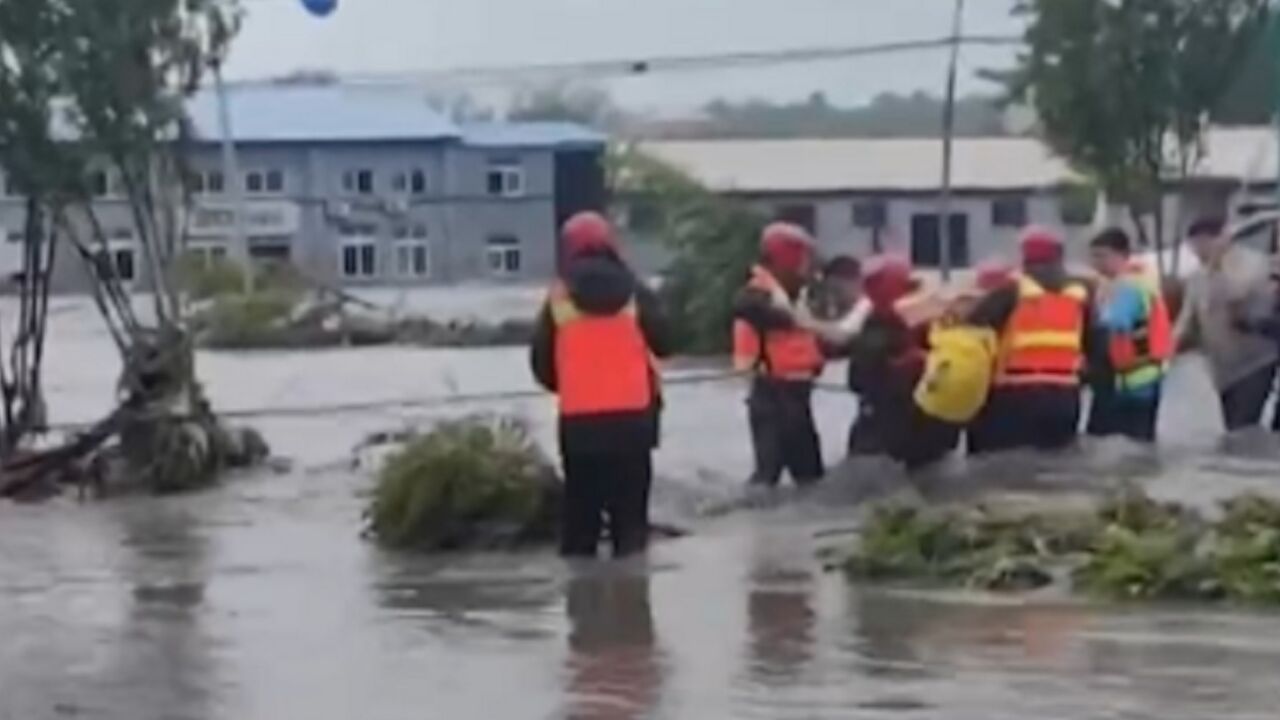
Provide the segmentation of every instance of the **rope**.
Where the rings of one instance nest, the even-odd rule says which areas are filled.
[[[463,394],[457,394],[360,401],[341,403],[245,408],[215,411],[215,415],[224,419],[242,420],[260,418],[285,418],[348,414],[393,410],[440,407],[468,404],[483,404],[540,399],[548,396],[548,392],[541,389],[529,389]],[[743,378],[748,374],[740,371],[718,371],[702,373],[683,373],[663,377],[663,387],[698,385],[714,383]],[[92,427],[92,423],[62,423],[49,425],[49,430],[76,431]],[[175,415],[174,420],[187,419]]]

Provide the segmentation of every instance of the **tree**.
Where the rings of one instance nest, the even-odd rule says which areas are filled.
[[[661,298],[670,317],[682,352],[698,354],[723,352],[729,346],[733,299],[757,257],[760,232],[767,219],[740,202],[712,192],[678,170],[632,149],[615,149],[609,159],[610,184],[615,204],[644,207],[647,224],[675,254],[663,275]]]
[[[107,438],[118,433],[129,474],[158,491],[206,482],[217,468],[220,430],[195,378],[192,349],[183,325],[183,308],[174,276],[185,241],[183,225],[190,196],[183,191],[186,175],[183,157],[191,135],[184,104],[199,88],[208,71],[221,62],[241,17],[237,0],[5,0],[0,3],[0,161],[28,199],[28,253],[34,255],[42,221],[46,220],[78,255],[93,282],[93,296],[123,359],[122,405],[85,436],[56,451],[32,454],[4,467],[11,479],[37,478],[94,449]],[[108,240],[94,203],[94,187],[110,176],[130,209],[131,225],[153,288],[153,321],[140,320],[109,252]]]
[[[1110,201],[1127,205],[1142,242],[1163,250],[1163,214],[1160,203],[1168,181],[1183,182],[1203,158],[1203,137],[1210,114],[1243,61],[1251,40],[1268,21],[1268,0],[1022,0],[1014,11],[1027,16],[1026,47],[1007,83],[1012,98],[1031,103],[1038,112],[1048,144],[1102,189]]]
[[[614,127],[621,119],[622,114],[606,91],[595,87],[564,84],[551,84],[524,90],[517,95],[507,114],[511,121],[568,121],[603,129]]]
[[[847,108],[833,105],[823,93],[814,93],[804,101],[793,103],[774,103],[758,100],[739,103],[717,100],[703,107],[707,121],[698,134],[708,136],[751,137],[937,137],[942,131],[943,100],[923,92],[907,95],[883,93],[864,106]],[[963,136],[987,136],[1004,134],[1003,116],[998,104],[988,97],[971,96],[958,100],[956,107],[956,134]]]

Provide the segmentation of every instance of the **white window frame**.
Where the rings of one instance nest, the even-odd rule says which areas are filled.
[[[399,240],[394,244],[395,258],[395,270],[397,277],[405,279],[418,279],[431,277],[432,271],[432,266],[429,242],[422,239]]]
[[[242,186],[245,194],[251,196],[278,196],[284,194],[287,184],[287,177],[285,172],[278,168],[258,168],[243,172]],[[255,176],[258,180],[260,188],[256,190],[250,188],[251,181]],[[273,190],[270,180],[273,176],[279,179],[278,186]]]
[[[504,278],[516,277],[524,272],[524,261],[521,242],[517,236],[511,235],[496,235],[488,238],[486,242],[485,259],[485,266],[488,273],[491,277]]]
[[[525,170],[521,164],[512,162],[496,162],[489,165],[485,178],[485,190],[487,195],[491,197],[514,198],[525,196]],[[499,179],[499,189],[495,192],[492,186],[492,181],[496,175]]]
[[[364,196],[370,196],[377,193],[377,187],[376,172],[371,168],[352,168],[345,171],[342,176],[342,189],[347,195]],[[360,190],[361,180],[364,175],[368,175],[368,191]]]
[[[378,258],[378,238],[370,232],[351,228],[342,229],[339,246],[338,263],[339,276],[344,280],[369,280],[379,277]],[[356,272],[347,272],[347,254],[349,250],[356,252]],[[372,266],[365,266],[365,248],[371,248],[372,256]]]

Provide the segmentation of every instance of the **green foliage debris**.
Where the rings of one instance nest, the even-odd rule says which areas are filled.
[[[900,504],[875,507],[861,529],[859,542],[843,564],[847,574],[856,579],[908,581],[1006,591],[1042,588],[1064,577],[1075,592],[1111,600],[1172,600],[1223,601],[1250,604],[1280,604],[1280,501],[1259,495],[1244,495],[1225,502],[1214,520],[1175,503],[1161,503],[1131,488],[1094,507],[1038,509],[1010,513],[987,506],[930,508]]]
[[[427,433],[413,439],[387,461],[380,472],[368,514],[372,536],[385,546],[431,551],[492,548],[548,543],[554,540],[562,488],[552,464],[533,441],[521,420],[504,417],[477,416],[441,423]]]

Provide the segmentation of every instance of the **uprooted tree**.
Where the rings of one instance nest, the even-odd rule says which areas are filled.
[[[188,202],[183,154],[192,133],[184,105],[223,58],[241,17],[237,0],[5,0],[0,3],[0,161],[13,188],[27,198],[26,247],[19,329],[4,387],[6,429],[0,489],[6,493],[58,479],[86,463],[110,439],[119,438],[121,476],[154,491],[171,491],[207,483],[229,458],[230,436],[218,423],[195,377],[192,347],[183,324],[183,302],[174,277],[185,242],[184,227]],[[39,371],[48,290],[56,248],[62,245],[74,253],[91,281],[92,296],[123,361],[118,407],[95,426],[54,449],[37,452],[24,448],[24,435],[38,428],[43,415]],[[152,289],[149,313],[137,312],[115,262],[110,240],[94,200],[109,188],[127,210],[129,230],[141,252],[141,273]]]
[[[1143,244],[1163,250],[1164,235],[1163,198],[1167,181],[1180,188],[1204,157],[1203,139],[1211,113],[1231,85],[1259,34],[1265,31],[1270,13],[1268,0],[1020,0],[1015,11],[1027,17],[1026,46],[1014,71],[1005,77],[1011,96],[1036,108],[1048,144],[1101,188],[1110,202],[1127,207]]]

